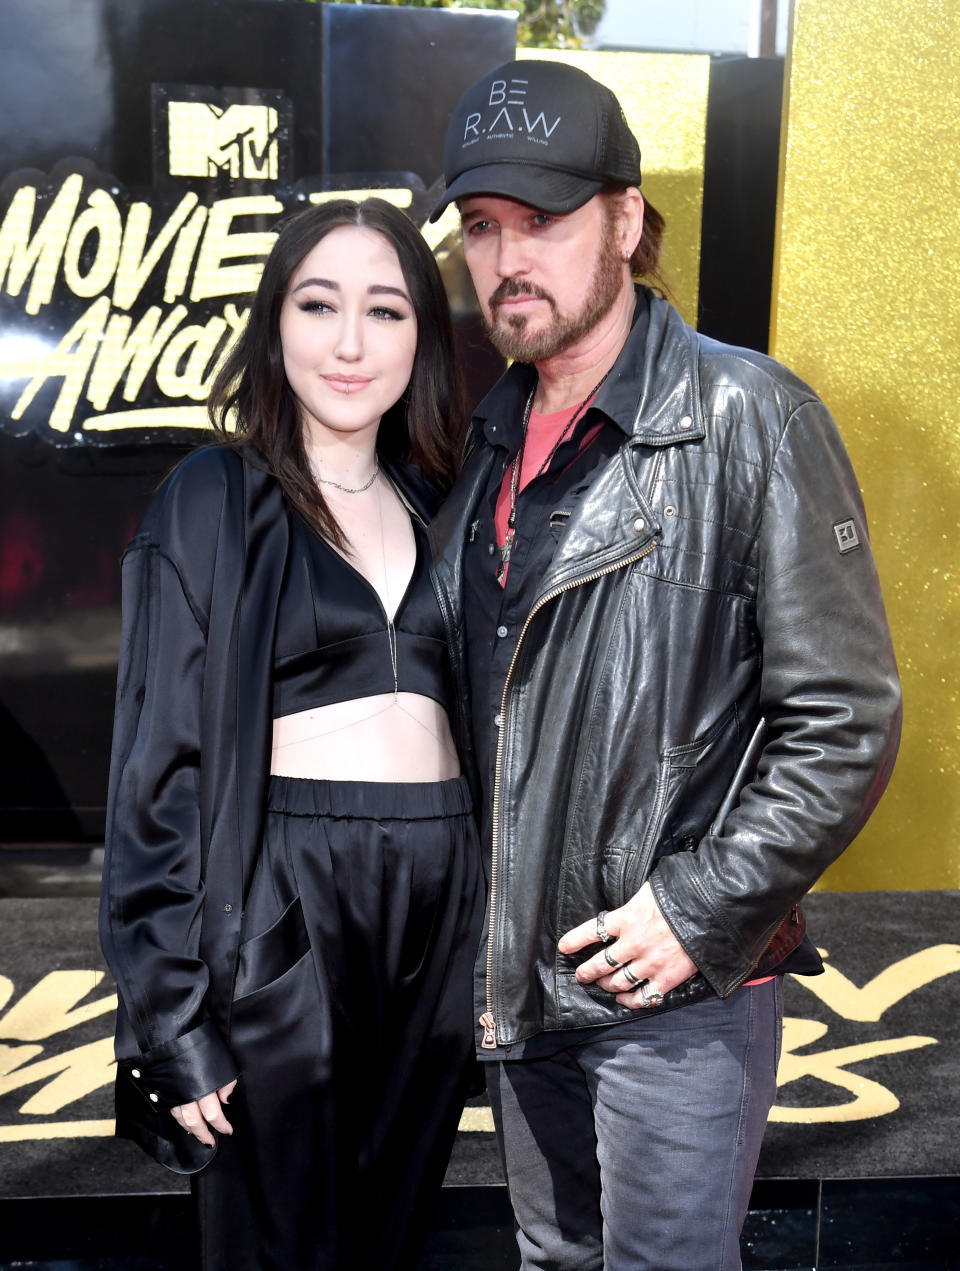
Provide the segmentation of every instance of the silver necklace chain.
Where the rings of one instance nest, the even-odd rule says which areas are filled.
[[[498,582],[503,582],[509,565],[516,536],[517,505],[528,429],[537,387],[535,383],[527,399],[521,426],[521,438],[519,447],[513,461],[509,489],[509,511],[504,543],[499,549],[499,562],[496,575]],[[610,372],[609,369],[579,404],[531,480],[535,480],[546,471],[563,442],[570,436],[591,401],[602,386]]]
[[[381,546],[382,566],[383,570],[387,617],[387,630],[389,653],[394,686],[393,692],[394,704],[398,702],[398,660],[397,641],[389,579],[386,555],[381,486],[377,486],[377,501]]]
[[[375,466],[373,472],[367,481],[359,487],[349,487],[333,479],[321,477],[315,468],[311,466],[314,478],[318,484],[332,486],[348,494],[354,494],[364,492],[369,489],[377,478],[380,471],[378,455],[375,460]]]

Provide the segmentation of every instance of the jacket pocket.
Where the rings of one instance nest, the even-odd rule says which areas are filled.
[[[647,827],[640,856],[650,867],[657,858],[684,850],[693,850],[706,831],[718,798],[727,785],[735,756],[739,749],[740,716],[736,707],[731,707],[714,725],[689,742],[666,748],[661,755],[654,810]]]
[[[296,897],[268,929],[243,943],[240,947],[234,994],[235,1003],[248,997],[281,978],[310,951],[310,942],[299,897]]]

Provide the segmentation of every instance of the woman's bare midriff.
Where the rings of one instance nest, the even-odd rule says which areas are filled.
[[[460,767],[446,711],[439,703],[425,696],[401,692],[356,699],[303,711],[274,720],[271,771],[274,775],[340,781],[417,782],[441,781],[459,776]]]

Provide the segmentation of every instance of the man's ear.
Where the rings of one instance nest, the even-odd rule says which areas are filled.
[[[617,194],[617,223],[618,247],[624,260],[629,260],[639,244],[643,228],[645,203],[639,188],[632,186]]]

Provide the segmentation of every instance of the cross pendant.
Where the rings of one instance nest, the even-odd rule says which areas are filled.
[[[497,580],[502,581],[511,558],[515,531],[512,527],[508,527],[504,543],[499,550],[499,555],[500,561],[497,571]]]

